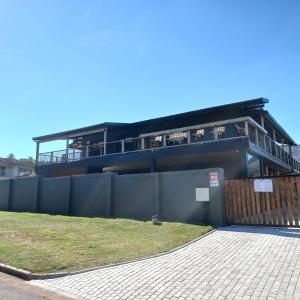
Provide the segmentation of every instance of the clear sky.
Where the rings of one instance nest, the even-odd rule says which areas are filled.
[[[32,137],[109,121],[130,122],[263,96],[270,99],[268,109],[296,141],[300,142],[299,118],[300,103],[300,0],[181,0],[99,0],[95,1],[81,0],[0,0],[0,156],[13,152],[19,157],[34,156],[35,146]]]

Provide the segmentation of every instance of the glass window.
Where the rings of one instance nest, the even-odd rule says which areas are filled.
[[[259,158],[248,153],[247,156],[248,175],[250,177],[260,177],[261,175],[260,165],[260,161]]]
[[[220,127],[216,127],[217,136],[219,137],[223,137],[225,133],[225,126],[218,126]]]
[[[3,177],[6,175],[6,168],[4,167],[0,167],[0,176]]]

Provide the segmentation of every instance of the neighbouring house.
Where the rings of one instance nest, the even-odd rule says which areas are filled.
[[[0,158],[0,180],[2,179],[6,179],[18,177],[22,177],[31,175],[34,169],[34,165],[31,161],[27,160],[18,160],[14,158]]]
[[[115,172],[119,174],[127,174],[198,169],[217,167],[224,168],[226,178],[251,177],[295,173],[299,173],[300,169],[299,157],[293,157],[291,148],[298,145],[264,107],[270,101],[264,98],[250,100],[147,120],[130,123],[104,123],[96,125],[33,138],[36,143],[36,173],[46,177],[107,172]],[[40,153],[40,144],[59,140],[65,140],[65,146],[64,150]]]

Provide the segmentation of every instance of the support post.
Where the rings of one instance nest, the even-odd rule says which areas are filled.
[[[121,150],[123,154],[125,151],[125,141],[123,140],[121,140]]]
[[[40,143],[38,140],[36,143],[36,166],[38,164],[39,160],[39,155]]]
[[[281,147],[282,145],[281,149],[282,161],[285,162],[285,156],[284,145],[285,141],[283,137],[281,140]]]
[[[264,175],[264,162],[262,158],[260,160],[260,171],[262,178]]]
[[[86,146],[86,153],[85,158],[88,158],[89,156],[89,146]]]
[[[248,121],[245,121],[245,135],[248,136],[249,136],[249,125]]]
[[[247,154],[245,150],[241,151],[241,177],[243,178],[247,178],[248,176],[248,169],[247,158]]]
[[[187,132],[187,143],[190,144],[191,142],[191,133],[189,129]]]
[[[259,143],[258,142],[258,130],[256,126],[255,131],[256,145],[257,147]]]
[[[276,132],[274,128],[273,130],[273,139],[276,144]]]
[[[69,138],[67,138],[66,141],[66,162],[68,162],[68,156],[69,142]]]
[[[107,129],[105,129],[104,132],[104,149],[103,152],[104,150],[104,155],[106,155],[107,151]]]
[[[166,135],[163,135],[163,147],[166,147]]]
[[[292,147],[289,143],[289,148],[290,162],[292,169],[292,173],[294,170],[294,162],[292,152]]]
[[[264,127],[265,123],[264,120],[264,116],[261,112],[261,125],[264,129],[265,125]]]
[[[144,151],[145,149],[145,139],[143,136],[141,139],[141,150]]]

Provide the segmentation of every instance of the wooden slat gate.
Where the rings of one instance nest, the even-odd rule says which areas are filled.
[[[299,204],[300,194],[300,176],[285,176],[270,178],[273,182],[273,192],[254,192],[254,179],[250,178],[244,179],[239,179],[225,180],[226,219],[228,224],[261,225],[277,226],[300,227],[300,208]]]

